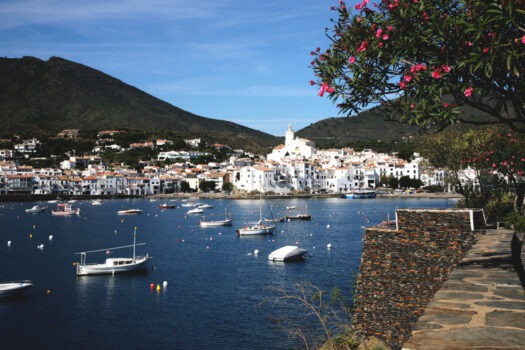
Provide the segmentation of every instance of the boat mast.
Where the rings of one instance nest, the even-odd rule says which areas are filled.
[[[133,262],[135,262],[136,250],[136,225],[134,228],[134,232],[133,249]]]

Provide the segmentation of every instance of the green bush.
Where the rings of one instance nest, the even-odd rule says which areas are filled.
[[[505,222],[505,227],[512,229],[518,232],[525,232],[525,216],[524,216],[513,211],[506,216],[505,219],[504,224]]]

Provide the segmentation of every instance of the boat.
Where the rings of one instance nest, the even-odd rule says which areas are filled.
[[[345,198],[350,199],[360,199],[375,198],[377,194],[375,190],[373,189],[358,189],[351,191],[344,194]]]
[[[264,218],[265,222],[283,222],[287,219],[284,217],[279,217],[275,218]]]
[[[296,206],[286,206],[285,209],[288,210],[292,210],[296,209]]]
[[[145,245],[145,243],[136,244],[136,229],[135,227],[133,237],[133,245],[130,245],[103,249],[74,253],[80,255],[80,261],[77,265],[77,271],[76,269],[77,276],[111,274],[131,272],[139,270],[145,269],[148,261],[150,258],[148,254],[141,256],[136,256],[136,246]],[[118,249],[128,248],[133,246],[133,253],[132,257],[106,258],[104,263],[86,263],[87,253],[103,252],[107,253]]]
[[[202,204],[197,207],[203,209],[208,209],[213,208],[213,205],[207,204]]]
[[[33,287],[32,281],[28,280],[22,280],[20,281],[14,281],[4,282],[0,283],[0,298],[10,297],[23,294],[24,292]]]
[[[56,207],[52,209],[52,215],[57,216],[68,216],[79,215],[80,213],[80,208],[75,208],[73,209],[72,205],[69,203],[58,203]]]
[[[273,234],[277,226],[271,224],[267,224],[263,223],[262,214],[262,195],[259,201],[259,219],[257,222],[246,225],[236,230],[237,234],[240,236],[252,235],[256,235]]]
[[[143,210],[134,208],[136,209],[131,209],[121,210],[116,213],[119,215],[135,215],[140,214],[144,211]]]
[[[161,209],[175,209],[176,207],[176,205],[174,204],[162,203],[164,204],[160,204],[159,207]]]
[[[201,217],[200,224],[201,227],[206,227],[227,226],[231,226],[232,224],[232,220],[231,215],[228,214],[225,209],[225,215],[224,219],[220,220],[206,220],[206,216]]]
[[[92,205],[97,206],[95,205],[100,205],[102,204],[102,200],[92,200],[91,203]]]
[[[27,213],[36,213],[43,212],[47,210],[47,207],[45,206],[40,206],[36,205],[31,208],[27,209],[25,209],[26,214]]]
[[[287,215],[286,218],[288,220],[303,220],[307,221],[311,220],[311,214],[299,214],[295,215]]]
[[[285,246],[276,250],[269,254],[268,258],[270,261],[283,262],[298,260],[302,260],[306,256],[307,250],[296,246]]]
[[[198,208],[191,209],[187,211],[187,214],[194,214],[203,213],[204,211],[203,209],[196,207]]]
[[[303,220],[307,221],[311,220],[311,214],[309,213],[307,207],[304,213],[300,213],[293,215],[286,215],[286,220]]]

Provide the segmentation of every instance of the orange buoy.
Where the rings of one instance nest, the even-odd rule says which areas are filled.
[[[150,289],[154,289],[155,288],[155,284],[153,283],[150,284]]]

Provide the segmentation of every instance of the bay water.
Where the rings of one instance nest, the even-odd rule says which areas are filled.
[[[276,296],[270,290],[277,288],[292,290],[296,284],[309,283],[327,292],[338,286],[344,295],[349,295],[353,278],[359,269],[364,228],[395,217],[395,208],[450,208],[456,201],[449,199],[422,199],[382,198],[359,200],[331,199],[277,199],[267,201],[275,217],[287,215],[286,206],[295,206],[299,212],[307,210],[312,214],[312,221],[291,221],[278,223],[275,234],[266,236],[238,237],[234,229],[259,219],[259,200],[193,199],[188,200],[213,205],[202,214],[189,214],[181,199],[167,202],[163,199],[107,200],[96,206],[87,201],[77,201],[71,205],[80,208],[80,217],[55,217],[50,212],[54,204],[42,202],[7,203],[0,205],[0,281],[30,279],[35,285],[24,297],[0,300],[0,349],[304,349],[300,340],[291,337],[277,320],[282,310],[270,301]],[[148,243],[137,247],[137,253],[152,255],[147,271],[130,274],[76,277],[75,266],[80,259],[76,252],[103,249],[132,244],[135,227],[138,241]],[[308,250],[309,259],[296,263],[272,263],[267,258],[270,252],[283,246],[296,244]],[[233,226],[200,228],[199,221],[203,214],[208,220],[221,220],[226,210],[233,215]],[[109,256],[132,256],[132,249],[88,254],[86,262],[102,262]],[[49,206],[45,213],[28,214],[24,210],[36,204]],[[116,211],[131,208],[143,209],[142,215],[119,216]],[[287,315],[300,321],[304,310],[294,309]],[[158,206],[164,202],[177,205],[176,209],[161,210]],[[264,217],[270,217],[266,203],[263,207]]]

